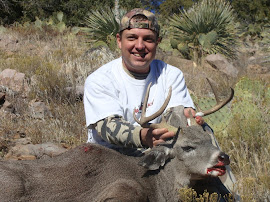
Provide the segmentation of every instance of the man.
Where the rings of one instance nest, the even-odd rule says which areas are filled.
[[[158,44],[161,40],[159,36],[159,27],[155,15],[148,11],[141,9],[133,9],[122,18],[120,25],[120,30],[116,37],[118,45],[123,56],[108,63],[101,67],[89,76],[85,83],[84,101],[87,127],[88,127],[88,142],[97,143],[114,149],[125,154],[134,156],[141,155],[144,148],[151,148],[173,137],[174,133],[165,128],[159,129],[155,129],[143,128],[136,123],[133,117],[133,110],[138,119],[140,116],[140,111],[148,84],[152,82],[147,107],[146,116],[154,114],[163,104],[167,96],[170,85],[172,88],[172,95],[165,114],[170,124],[177,127],[181,124],[186,124],[186,119],[182,116],[189,117],[189,111],[191,111],[198,124],[203,125],[205,124],[202,118],[198,116],[195,117],[195,108],[185,83],[183,73],[177,68],[158,60],[154,60]],[[223,181],[227,181],[228,186],[232,188],[234,180],[233,176],[230,172],[228,177]],[[158,116],[150,123],[158,123],[162,120]],[[211,129],[206,126],[207,130]]]
[[[184,113],[188,118],[190,109],[195,116],[194,105],[186,86],[182,72],[177,68],[158,60],[154,60],[158,44],[161,40],[159,36],[159,26],[156,18],[154,14],[148,11],[141,9],[133,9],[124,16],[121,21],[120,30],[116,37],[119,48],[121,49],[122,57],[115,60],[101,67],[87,78],[85,85],[84,101],[87,125],[89,129],[88,138],[88,142],[98,143],[113,148],[120,148],[116,146],[127,148],[149,148],[161,143],[174,136],[174,132],[169,132],[166,128],[153,130],[148,128],[143,128],[137,125],[133,118],[133,111],[136,106],[137,117],[140,116],[140,109],[148,84],[152,82],[147,112],[150,115],[157,111],[163,103],[168,93],[169,86],[172,86],[172,96],[167,108],[181,106],[185,106]],[[197,123],[202,124],[203,122],[202,117],[197,117]],[[160,116],[152,121],[157,124],[160,120]]]

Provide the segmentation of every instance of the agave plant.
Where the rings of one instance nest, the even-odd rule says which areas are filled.
[[[115,49],[116,45],[116,40],[115,36],[119,30],[119,23],[115,13],[116,12],[111,9],[112,8],[106,7],[105,8],[98,10],[91,11],[85,19],[85,23],[86,27],[81,30],[85,31],[88,35],[90,41],[97,42],[101,45],[100,41],[107,45],[110,49]],[[125,11],[120,9],[117,14],[121,20],[122,17],[125,13]]]
[[[230,58],[235,58],[237,50],[237,30],[235,22],[235,18],[233,10],[230,4],[225,0],[203,0],[198,3],[194,4],[195,5],[188,10],[181,10],[179,14],[174,14],[170,20],[170,24],[172,27],[172,32],[173,40],[178,42],[178,45],[175,47],[181,52],[185,52],[189,51],[193,52],[193,57],[194,61],[198,64],[201,60],[204,54],[220,53]]]

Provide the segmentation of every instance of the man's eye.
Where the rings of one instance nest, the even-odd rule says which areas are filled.
[[[135,37],[127,37],[128,40],[135,40]]]
[[[155,41],[155,40],[151,38],[144,40],[150,43],[156,42]]]
[[[189,152],[195,149],[194,147],[190,146],[186,146],[184,147],[181,148],[186,152]]]

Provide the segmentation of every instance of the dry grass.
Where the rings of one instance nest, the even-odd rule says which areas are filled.
[[[5,137],[9,134],[14,134],[20,131],[26,134],[35,143],[45,142],[50,141],[60,143],[60,142],[72,145],[77,145],[86,141],[87,134],[85,124],[83,102],[77,102],[75,95],[67,94],[65,88],[70,87],[83,86],[86,78],[92,71],[97,68],[97,61],[93,58],[84,56],[85,52],[89,49],[82,36],[76,36],[70,33],[63,34],[49,33],[31,29],[29,30],[23,28],[13,27],[1,34],[0,49],[0,71],[8,68],[16,70],[25,74],[31,87],[31,91],[27,98],[21,98],[20,95],[7,94],[7,100],[13,104],[16,110],[17,116],[15,117],[1,116],[0,120],[1,126],[0,136]],[[29,114],[28,104],[31,99],[36,99],[44,101],[49,107],[53,115],[53,118],[38,120],[31,118]]]
[[[53,32],[42,32],[32,29],[26,30],[22,28],[9,28],[6,33],[1,33],[0,50],[0,71],[8,68],[15,69],[26,74],[31,81],[32,89],[28,98],[21,98],[17,96],[8,95],[7,99],[16,107],[17,116],[0,116],[0,137],[5,138],[13,136],[18,133],[23,133],[30,137],[34,143],[48,142],[48,141],[75,146],[85,142],[87,137],[84,114],[83,103],[76,101],[75,96],[67,96],[64,87],[74,87],[78,85],[83,85],[86,77],[106,60],[101,61],[96,57],[91,57],[85,54],[89,48],[85,42],[83,36],[68,33],[60,34]],[[270,201],[270,179],[269,175],[270,165],[270,99],[269,84],[266,79],[261,85],[264,93],[260,93],[256,88],[252,90],[251,94],[247,94],[248,100],[243,96],[248,90],[236,91],[234,101],[224,113],[230,113],[230,117],[221,114],[226,124],[221,130],[214,121],[212,127],[216,130],[216,136],[223,150],[230,155],[232,169],[238,181],[239,192],[244,201]],[[186,78],[188,86],[193,89],[196,97],[201,98],[205,93],[209,97],[209,87],[204,78],[209,74],[213,80],[219,80],[217,84],[220,89],[221,95],[225,95],[227,87],[236,84],[240,79],[229,80],[214,70],[206,69],[201,69],[199,73],[193,69],[183,67],[183,71],[190,76],[196,73],[197,79],[195,83],[192,76]],[[28,111],[29,100],[35,98],[42,100],[50,107],[53,117],[39,120],[30,117]],[[215,201],[215,196],[210,196],[206,194],[203,198],[207,201]],[[250,83],[251,88],[256,84],[257,80],[253,80],[255,83]],[[223,124],[223,119],[219,119]],[[242,110],[237,111],[238,107]],[[195,201],[204,201],[199,199]]]

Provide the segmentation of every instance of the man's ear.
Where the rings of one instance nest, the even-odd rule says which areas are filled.
[[[118,32],[116,35],[117,44],[120,49],[121,49],[121,36]]]
[[[161,43],[162,39],[162,37],[158,37],[157,42],[158,44]]]

